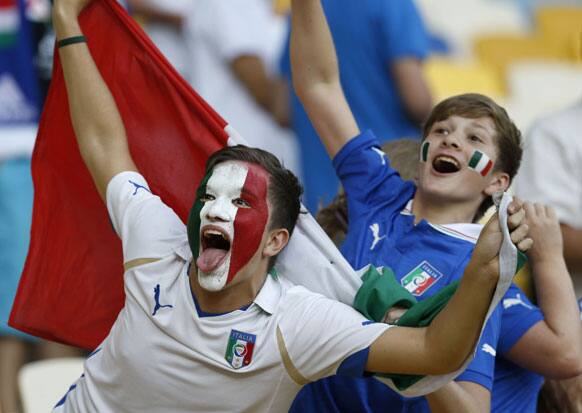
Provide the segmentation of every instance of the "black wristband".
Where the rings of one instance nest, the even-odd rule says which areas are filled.
[[[70,45],[78,43],[86,43],[87,41],[86,37],[82,35],[78,35],[80,36],[74,36],[62,39],[57,41],[57,47],[60,48]]]

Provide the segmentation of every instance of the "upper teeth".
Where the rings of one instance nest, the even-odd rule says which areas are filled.
[[[437,159],[438,160],[446,161],[452,163],[456,166],[459,167],[459,164],[457,160],[451,157],[447,156],[438,156]]]
[[[221,232],[216,230],[210,229],[204,231],[204,236],[215,235],[221,236],[222,238],[226,239],[225,235]]]

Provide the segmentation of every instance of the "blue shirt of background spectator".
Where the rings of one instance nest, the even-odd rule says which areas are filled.
[[[390,73],[390,64],[399,59],[414,57],[422,60],[428,55],[430,42],[418,12],[411,0],[378,1],[374,0],[322,0],[323,5],[334,40],[338,58],[342,85],[348,102],[361,130],[373,129],[382,142],[405,137],[420,137],[420,127],[406,113]],[[329,158],[297,97],[292,93],[292,107],[293,127],[299,139],[303,166],[305,191],[304,203],[314,213],[322,200],[324,204],[329,203],[337,193],[339,183],[329,162]],[[282,61],[282,71],[290,81],[289,51],[288,46]]]

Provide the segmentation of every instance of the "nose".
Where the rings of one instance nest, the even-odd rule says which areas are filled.
[[[229,211],[230,201],[220,198],[218,198],[210,203],[206,211],[206,215],[209,220],[214,221],[218,221],[227,222],[232,219],[231,215]]]
[[[455,149],[459,149],[461,147],[459,138],[458,133],[454,132],[452,132],[445,136],[445,137],[442,142],[442,144],[446,147],[451,147]]]

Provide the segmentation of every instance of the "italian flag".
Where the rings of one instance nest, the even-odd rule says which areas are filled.
[[[485,176],[489,173],[493,166],[493,163],[487,155],[477,150],[476,149],[469,162],[469,168],[473,169],[477,172],[484,176]]]
[[[0,49],[15,44],[20,23],[19,18],[19,13],[17,0],[0,0]]]

